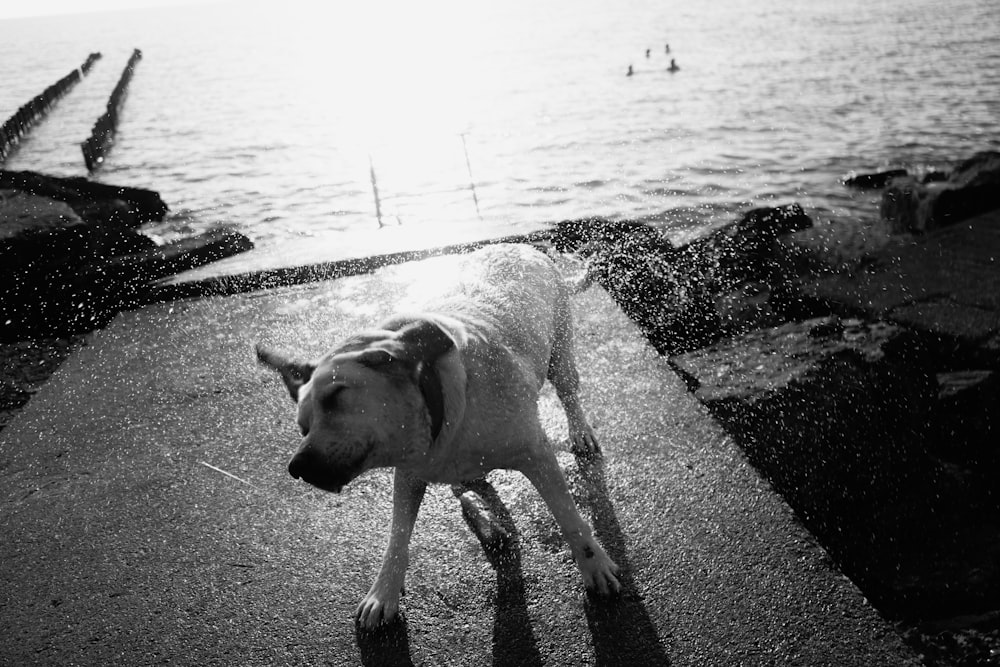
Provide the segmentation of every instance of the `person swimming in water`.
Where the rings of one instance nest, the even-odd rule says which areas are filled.
[[[633,76],[634,73],[632,65],[630,64],[628,68],[626,76]]]
[[[670,66],[667,71],[674,72],[679,71],[680,67],[676,64],[675,59],[671,58]]]

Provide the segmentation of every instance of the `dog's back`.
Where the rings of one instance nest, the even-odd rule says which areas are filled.
[[[538,387],[544,382],[552,349],[561,333],[568,325],[568,286],[550,258],[528,245],[499,244],[486,247],[467,256],[454,288],[426,305],[428,311],[453,318],[461,323],[468,340],[459,340],[460,346],[475,348],[478,341],[487,341],[491,349],[501,343],[522,360],[529,362]]]

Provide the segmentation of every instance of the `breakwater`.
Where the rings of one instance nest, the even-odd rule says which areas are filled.
[[[105,112],[98,118],[93,127],[91,136],[80,145],[88,171],[94,171],[103,161],[107,153],[111,148],[118,125],[120,111],[136,65],[142,56],[140,49],[135,49],[129,59],[118,82],[110,95]]]
[[[932,665],[985,664],[1000,651],[1000,573],[997,534],[1000,510],[995,482],[1000,468],[996,434],[1000,416],[1000,306],[996,260],[1000,253],[1000,202],[990,198],[1000,177],[995,151],[973,155],[944,179],[925,185],[896,173],[883,181],[880,229],[814,223],[797,205],[751,211],[742,220],[681,246],[674,246],[656,230],[636,224],[595,219],[560,223],[552,236],[555,247],[589,256],[589,275],[615,298],[757,469],[786,500],[836,564]]]
[[[136,229],[144,223],[162,220],[169,210],[157,192],[141,188],[94,183],[84,178],[62,178],[37,173],[0,170],[0,343],[81,333],[103,326],[121,309],[138,303],[148,285],[159,279],[252,248],[252,241],[231,229],[219,228],[160,245]]]
[[[75,86],[90,70],[93,65],[102,55],[98,52],[90,54],[80,68],[74,70],[54,83],[23,105],[0,126],[0,163],[2,163],[12,150],[36,123],[37,124],[55,103]]]

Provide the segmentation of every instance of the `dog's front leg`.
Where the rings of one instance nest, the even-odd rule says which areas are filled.
[[[369,629],[376,627],[381,621],[389,621],[398,613],[399,600],[408,564],[408,546],[420,505],[426,489],[426,483],[396,469],[394,475],[392,524],[388,544],[380,571],[369,591],[359,604],[356,615],[358,622],[362,628]]]
[[[572,498],[564,475],[553,452],[543,445],[531,460],[521,471],[535,487],[549,508],[569,545],[574,559],[588,588],[604,595],[621,590],[617,576],[619,568],[594,538],[590,527],[580,514]]]

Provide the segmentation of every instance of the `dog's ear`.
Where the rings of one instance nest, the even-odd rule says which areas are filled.
[[[392,363],[397,362],[401,367],[411,371],[418,370],[420,366],[429,366],[440,357],[455,347],[454,341],[441,327],[428,320],[419,320],[407,324],[395,332],[385,331],[389,338],[375,339],[370,346],[360,351],[354,361],[374,369],[384,369]]]
[[[428,319],[421,319],[407,324],[397,331],[395,338],[401,346],[400,358],[412,365],[415,372],[415,380],[423,396],[430,415],[432,443],[438,441],[443,429],[449,432],[455,429],[464,415],[466,378],[464,366],[459,359],[454,339],[438,324]]]
[[[257,359],[261,363],[276,371],[280,374],[293,401],[297,402],[301,386],[308,382],[316,368],[315,364],[297,361],[292,359],[281,353],[268,349],[258,343],[255,347]]]
[[[455,341],[437,324],[427,319],[423,319],[407,324],[397,332],[396,337],[403,345],[407,356],[415,362],[432,362],[455,347]]]

